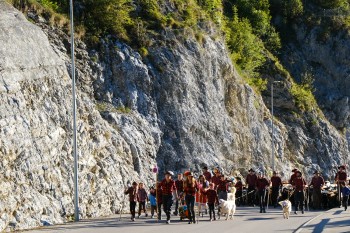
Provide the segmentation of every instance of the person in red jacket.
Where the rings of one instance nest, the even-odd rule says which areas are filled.
[[[272,191],[271,196],[271,200],[274,207],[275,209],[277,206],[278,198],[280,189],[282,186],[282,181],[277,171],[273,171],[273,176],[271,178]]]
[[[291,184],[293,179],[297,177],[298,168],[297,170],[296,168],[292,170],[293,174],[292,174],[290,179],[289,182]]]
[[[243,189],[243,184],[240,177],[236,177],[237,182],[235,183],[236,193],[235,195],[236,197],[237,206],[240,206],[243,201],[242,199]]]
[[[304,208],[305,192],[306,182],[302,176],[301,170],[296,172],[296,177],[293,179],[291,184],[293,185],[294,189],[294,196],[295,208],[295,212],[294,212],[296,215],[300,207],[303,215],[304,213]]]
[[[136,211],[135,211],[137,199],[138,189],[138,184],[135,182],[133,182],[131,187],[124,191],[124,194],[128,194],[129,195],[130,209],[131,217],[131,221],[135,221],[135,215]]]
[[[137,201],[139,202],[138,217],[139,219],[141,215],[141,211],[143,210],[145,214],[145,217],[149,216],[148,215],[146,207],[146,203],[148,200],[148,196],[146,191],[142,182],[140,182],[139,185],[137,195]]]
[[[258,192],[259,201],[260,207],[260,213],[266,213],[265,206],[266,206],[265,199],[266,201],[266,196],[270,182],[264,177],[263,172],[260,171],[258,174],[256,182],[256,189]]]
[[[209,211],[210,221],[214,220],[214,221],[216,220],[214,208],[215,208],[215,204],[218,204],[218,197],[217,193],[215,189],[215,184],[211,183],[210,182],[209,188],[206,192],[208,207],[209,207]]]
[[[255,206],[256,198],[255,199],[256,195],[255,193],[256,183],[257,177],[254,170],[252,168],[248,171],[249,173],[246,178],[246,183],[248,186],[248,195],[247,199],[248,203],[246,204],[253,206]]]
[[[170,217],[171,207],[173,203],[173,196],[177,198],[177,195],[175,181],[171,179],[174,174],[172,171],[168,171],[165,173],[165,177],[160,184],[160,185],[162,189],[162,199],[163,209],[166,214],[167,218],[166,223],[169,224],[170,222]]]
[[[341,190],[341,185],[345,185],[347,180],[347,176],[346,169],[345,165],[342,165],[338,167],[338,171],[335,178],[335,183],[336,181],[337,185],[338,194],[340,194]],[[341,207],[341,203],[342,203],[341,199],[341,195],[338,195],[339,207]]]
[[[214,183],[215,187],[215,190],[219,184],[221,179],[221,175],[219,171],[218,172],[218,168],[215,174],[211,179],[211,182]]]
[[[185,200],[188,210],[188,214],[189,220],[188,224],[194,223],[196,222],[195,217],[194,206],[195,200],[195,196],[197,191],[197,187],[198,185],[196,181],[193,177],[193,174],[191,173],[190,172],[187,176],[186,180],[184,182],[184,188]]]
[[[313,208],[316,209],[320,209],[321,207],[322,195],[321,190],[325,182],[324,181],[323,177],[321,176],[320,175],[319,171],[316,170],[310,184],[311,187],[312,185],[312,196]]]

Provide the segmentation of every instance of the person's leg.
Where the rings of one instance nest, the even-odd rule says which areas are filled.
[[[344,210],[346,211],[348,206],[348,202],[349,196],[343,196],[343,202]]]
[[[194,207],[195,203],[195,198],[196,197],[192,196],[190,201],[191,203],[191,207],[192,217],[192,221],[194,224],[196,220],[194,219],[196,218],[195,215]]]
[[[192,220],[192,215],[190,205],[191,205],[190,200],[190,195],[186,195],[185,198],[185,202],[187,206],[188,212],[189,224]]]
[[[136,202],[130,202],[130,209],[132,217],[133,220],[135,218],[136,210]]]
[[[139,203],[138,208],[138,219],[140,217],[142,209],[142,202],[137,202]]]
[[[294,195],[295,208],[295,212],[296,214],[299,209],[299,201],[300,203],[299,196],[299,192],[295,192]]]
[[[167,200],[167,220],[170,220],[171,209],[173,201],[172,200],[172,195],[168,195]]]
[[[175,204],[175,208],[174,215],[177,215],[178,214],[179,200],[176,200]]]
[[[155,210],[155,206],[151,205],[151,217],[153,218]]]
[[[212,219],[212,212],[213,208],[212,205],[214,204],[208,203],[209,209],[209,216],[211,221]]]
[[[158,216],[158,220],[161,220],[161,216],[162,212],[161,214],[162,210],[162,203],[158,203],[158,214],[157,212]]]
[[[273,187],[272,189],[271,200],[274,207],[275,209],[277,206],[278,197],[279,191],[279,187]]]

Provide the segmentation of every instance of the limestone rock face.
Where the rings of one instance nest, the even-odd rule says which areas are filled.
[[[76,58],[77,72],[77,85],[80,212],[83,218],[104,216],[118,212],[123,205],[123,191],[129,181],[143,181],[147,186],[154,183],[155,176],[150,170],[156,163],[160,168],[160,179],[165,170],[181,171],[185,169],[191,169],[198,173],[202,164],[221,167],[226,174],[234,170],[244,171],[251,166],[271,173],[271,116],[260,95],[255,93],[236,72],[223,42],[210,34],[205,36],[203,42],[198,42],[189,32],[186,39],[167,30],[160,45],[149,48],[149,56],[145,58],[125,44],[105,39],[100,51],[88,51],[82,42],[77,41]],[[72,104],[69,51],[69,38],[63,32],[40,23],[36,26],[26,20],[22,14],[0,0],[0,187],[0,230],[25,229],[42,225],[62,223],[73,217]],[[349,163],[349,151],[344,134],[340,134],[326,119],[313,120],[313,115],[299,116],[289,113],[275,119],[275,156],[276,166],[286,178],[294,166],[304,170],[306,175],[311,174],[314,169],[322,169],[327,177],[333,176],[335,166],[340,163]]]

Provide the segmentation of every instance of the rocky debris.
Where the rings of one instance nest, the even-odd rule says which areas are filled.
[[[148,185],[154,183],[154,175],[150,170],[157,162],[161,172],[167,169],[178,171],[189,168],[198,172],[202,164],[222,167],[225,173],[235,170],[243,171],[252,166],[271,173],[271,116],[261,97],[251,89],[235,71],[223,42],[206,34],[201,44],[188,32],[186,37],[168,31],[163,36],[163,44],[149,48],[149,56],[143,58],[127,45],[107,38],[103,41],[101,51],[87,51],[84,44],[77,41],[78,130],[79,164],[80,213],[83,218],[105,216],[119,211],[124,201],[122,192],[128,181],[143,181]],[[26,21],[23,15],[5,3],[0,1],[0,62],[0,184],[2,188],[0,192],[0,230],[25,229],[43,225],[55,224],[71,220],[73,216],[73,178],[71,88],[69,57],[69,38],[60,30],[38,22],[40,28]],[[316,168],[323,170],[326,176],[331,177],[334,167],[340,163],[349,163],[349,150],[346,145],[345,136],[340,134],[324,119],[313,120],[313,115],[296,115],[291,112],[275,120],[275,144],[276,166],[287,176],[293,166],[304,169],[308,175]]]

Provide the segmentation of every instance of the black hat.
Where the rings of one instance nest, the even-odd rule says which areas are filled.
[[[134,181],[132,184],[133,185],[137,185],[137,182]]]
[[[256,172],[251,168],[247,171],[250,172]]]
[[[319,174],[321,173],[317,170],[315,170],[313,174]]]
[[[208,170],[208,167],[206,166],[203,167],[204,170]]]
[[[241,178],[239,177],[235,177],[236,179],[241,181]]]
[[[298,173],[302,176],[302,172],[298,170],[295,172]]]
[[[299,169],[295,168],[291,171],[293,172],[297,172],[298,170]]]
[[[346,169],[345,165],[342,165],[337,168],[339,169],[344,169],[345,170]]]
[[[171,171],[166,171],[165,174],[166,175],[174,176],[174,173]]]
[[[273,171],[273,174],[278,174],[278,172],[277,171]]]

